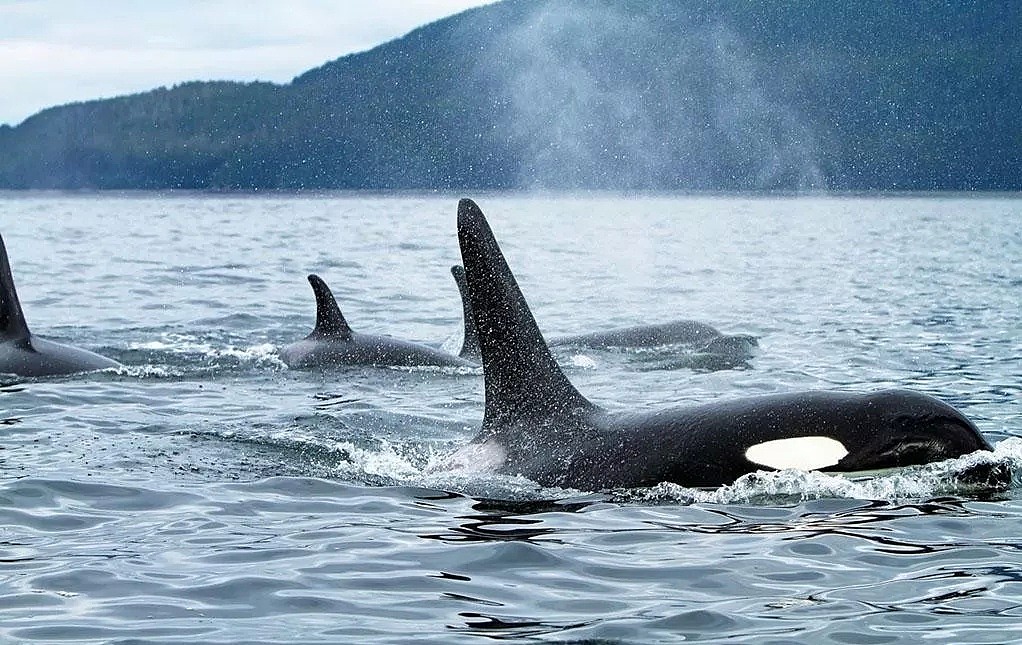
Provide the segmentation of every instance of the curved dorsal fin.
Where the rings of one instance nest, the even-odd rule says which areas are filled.
[[[342,314],[330,289],[320,277],[314,274],[309,274],[308,280],[315,294],[317,310],[315,327],[309,338],[346,338],[351,336],[352,331]]]
[[[9,340],[28,338],[30,334],[16,291],[8,257],[2,237],[0,237],[0,339]]]
[[[518,420],[543,421],[596,408],[571,385],[552,356],[534,318],[481,210],[471,199],[461,199],[458,209],[458,234],[472,314],[477,329],[485,379],[485,404],[484,429],[496,429]]]
[[[463,306],[463,324],[464,332],[463,341],[459,356],[465,359],[481,362],[481,355],[478,337],[465,276],[465,269],[460,265],[451,266],[451,272],[457,284]]]

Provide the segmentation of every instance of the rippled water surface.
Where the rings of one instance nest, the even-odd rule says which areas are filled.
[[[4,379],[0,391],[0,642],[544,642],[669,643],[690,641],[782,643],[1005,642],[1022,640],[1022,199],[1012,196],[792,198],[477,196],[543,329],[553,335],[682,318],[703,320],[726,332],[758,335],[760,350],[745,368],[696,372],[669,351],[560,351],[557,357],[581,392],[611,409],[640,408],[800,389],[915,388],[951,402],[975,420],[1015,479],[1007,492],[969,490],[955,476],[962,463],[937,464],[863,480],[788,472],[756,475],[714,492],[672,487],[602,493],[544,489],[522,478],[427,474],[429,465],[473,436],[482,416],[482,378],[479,369],[372,369],[288,371],[275,349],[309,333],[316,309],[305,275],[314,271],[330,283],[352,327],[458,349],[462,310],[448,268],[459,260],[455,230],[456,196],[331,194],[314,196],[86,195],[0,193],[0,223],[30,327],[38,335],[104,353],[127,366],[119,371],[42,380]]]

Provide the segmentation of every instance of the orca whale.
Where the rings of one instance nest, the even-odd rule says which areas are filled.
[[[117,362],[93,352],[43,339],[31,333],[24,316],[16,290],[6,249],[2,237],[0,237],[0,373],[13,374],[25,377],[53,376],[92,371],[121,366]]]
[[[476,329],[466,282],[464,266],[458,265],[453,265],[450,270],[459,290],[463,309],[463,338],[459,356],[464,359],[477,363],[481,363],[481,355],[478,338],[478,333]]]
[[[582,334],[553,337],[547,341],[548,347],[565,347],[598,349],[621,348],[646,348],[671,345],[688,345],[693,351],[692,355],[677,363],[677,367],[689,366],[710,369],[725,369],[746,365],[758,346],[758,341],[754,336],[743,334],[723,334],[708,324],[690,320],[679,320],[665,323],[632,326]],[[465,269],[460,265],[455,265],[450,268],[460,292],[463,306],[464,334],[459,356],[477,363],[481,361],[478,336],[472,316],[465,278]]]
[[[462,199],[458,208],[458,233],[473,319],[478,335],[484,374],[485,408],[481,429],[471,442],[451,455],[441,467],[522,475],[542,485],[589,490],[651,486],[665,481],[688,487],[719,487],[757,470],[795,469],[850,473],[929,463],[991,448],[972,423],[954,408],[930,396],[901,389],[864,393],[814,391],[727,400],[648,412],[612,413],[589,401],[571,385],[556,363],[481,210],[472,200]]]
[[[381,335],[362,334],[353,331],[343,316],[329,287],[319,276],[310,273],[308,280],[315,294],[317,310],[315,327],[311,333],[303,339],[282,348],[279,354],[284,363],[293,369],[336,366],[477,366],[477,364],[428,346]]]

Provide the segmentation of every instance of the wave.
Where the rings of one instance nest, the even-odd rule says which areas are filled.
[[[732,484],[711,490],[691,489],[664,482],[652,488],[622,492],[614,496],[621,501],[645,503],[698,503],[774,505],[830,498],[888,501],[897,501],[963,495],[981,495],[1000,490],[1017,490],[1022,487],[1022,438],[1009,438],[999,443],[992,452],[982,451],[945,461],[860,475],[833,474],[816,471],[758,471],[741,477]]]
[[[1012,437],[1000,442],[992,452],[984,451],[941,462],[868,473],[842,474],[797,470],[759,471],[743,476],[731,484],[713,489],[690,488],[667,482],[652,487],[598,492],[608,501],[631,504],[739,504],[768,505],[789,504],[829,498],[888,501],[935,498],[942,496],[981,496],[1022,489],[1022,438]],[[591,495],[588,491],[545,487],[522,476],[500,475],[492,473],[443,470],[443,462],[461,442],[444,439],[411,441],[354,433],[339,439],[323,438],[323,427],[310,431],[293,428],[259,436],[222,433],[221,438],[262,444],[297,454],[308,470],[305,474],[340,478],[353,483],[374,486],[415,486],[453,492],[479,498],[552,500]]]

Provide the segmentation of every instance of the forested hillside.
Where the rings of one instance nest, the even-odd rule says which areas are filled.
[[[413,188],[692,189],[699,190],[1022,189],[1022,46],[1022,2],[827,0],[740,2],[701,0],[670,0],[628,3],[611,0],[506,0],[433,23],[370,51],[340,58],[299,76],[290,84],[197,82],[131,96],[50,108],[13,127],[0,127],[0,188]]]

